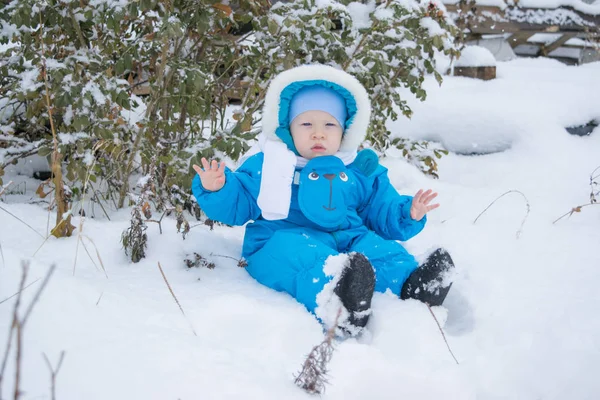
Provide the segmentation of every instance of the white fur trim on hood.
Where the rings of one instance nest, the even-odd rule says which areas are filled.
[[[325,65],[313,64],[296,67],[285,71],[276,76],[270,84],[266,94],[262,117],[262,131],[270,140],[282,141],[276,134],[279,123],[278,115],[282,91],[289,85],[294,82],[314,80],[325,80],[343,87],[352,94],[356,102],[357,110],[351,125],[345,129],[340,151],[356,151],[360,144],[364,141],[370,121],[371,108],[369,96],[366,90],[355,77],[339,69]]]

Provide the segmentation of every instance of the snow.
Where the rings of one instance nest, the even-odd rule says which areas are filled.
[[[565,44],[565,45],[578,46],[589,47],[594,48],[599,45],[595,43],[579,38],[573,38],[568,40]]]
[[[347,253],[334,256],[329,256],[325,262],[323,269],[325,275],[333,278],[324,286],[322,291],[318,295],[316,300],[317,306],[315,312],[316,316],[323,322],[325,328],[328,329],[335,326],[336,320],[343,321],[347,318],[348,312],[342,304],[340,298],[333,292],[342,275],[343,270],[348,266],[349,261]]]
[[[517,1],[491,0],[476,0],[476,4],[482,6],[493,6],[501,8],[499,9],[504,9],[508,6],[514,6],[514,3],[517,3],[519,8],[531,8],[552,9],[562,7],[570,7],[576,10],[589,15],[600,15],[600,3],[597,1],[594,3],[589,4],[581,0],[521,0]],[[458,4],[460,0],[443,0],[443,4]]]
[[[476,0],[476,4],[481,6],[485,6],[498,7],[501,9],[503,9],[507,7],[507,2],[504,0]],[[458,4],[460,0],[443,0],[443,4]]]
[[[420,20],[420,26],[428,30],[429,36],[444,35],[445,31],[440,26],[438,22],[434,20],[430,17],[425,17]]]
[[[556,49],[549,53],[549,56],[556,57],[568,58],[572,58],[578,60],[582,57],[581,56],[582,49],[578,48],[572,48],[560,47]]]
[[[561,33],[536,33],[528,39],[528,42],[537,43],[542,43],[546,45],[548,45],[554,42],[560,38],[563,34]]]
[[[587,64],[583,67],[568,67],[555,60],[542,58],[538,59],[519,59],[509,62],[497,62],[497,80],[483,81],[466,78],[446,78],[441,87],[433,80],[426,81],[427,101],[422,103],[407,96],[409,103],[415,114],[411,120],[401,119],[387,124],[391,131],[403,136],[438,141],[451,151],[465,154],[499,152],[519,144],[531,148],[548,139],[549,133],[558,128],[562,134],[562,128],[584,124],[594,119],[600,119],[600,111],[597,106],[600,102],[600,63]]]
[[[353,27],[356,29],[362,29],[367,28],[371,25],[371,21],[369,15],[374,9],[374,3],[365,4],[357,2],[351,2],[347,7],[348,12],[352,20]]]
[[[600,15],[600,4],[588,4],[580,0],[519,0],[519,6],[525,8],[556,8],[560,7],[565,6],[571,7],[576,10],[590,15]]]
[[[467,156],[452,153],[439,160],[439,181],[428,178],[401,159],[387,158],[383,163],[390,171],[390,180],[401,193],[411,194],[428,186],[439,192],[440,208],[431,213],[424,231],[403,245],[417,257],[438,245],[448,248],[457,266],[457,276],[444,306],[433,309],[460,364],[455,364],[427,307],[415,300],[401,301],[389,293],[375,295],[368,330],[361,338],[337,342],[331,363],[325,400],[350,399],[596,399],[600,386],[596,371],[600,358],[600,320],[597,316],[600,252],[600,207],[589,207],[552,225],[560,215],[589,200],[589,173],[599,166],[600,127],[586,137],[570,136],[563,128],[600,119],[600,62],[572,68],[550,59],[539,58],[497,63],[498,79],[486,82],[460,77],[446,77],[440,88],[431,76],[426,79],[427,101],[421,104],[403,92],[415,112],[412,120],[389,121],[392,130],[412,138],[437,137],[455,151],[503,151],[489,155]],[[195,226],[183,241],[172,217],[164,217],[161,236],[157,224],[149,224],[147,257],[138,264],[129,264],[118,240],[128,224],[130,209],[115,211],[105,202],[111,221],[87,201],[88,218],[82,221],[75,211],[72,218],[89,252],[89,257],[76,237],[44,240],[6,210],[44,236],[53,218],[33,193],[40,182],[17,175],[13,167],[8,167],[3,181],[15,180],[2,198],[0,214],[0,341],[3,353],[15,299],[2,302],[17,291],[21,260],[32,260],[28,284],[43,276],[53,262],[57,269],[24,328],[22,399],[49,398],[50,374],[41,353],[55,366],[61,351],[67,351],[57,379],[57,399],[312,399],[292,383],[309,351],[323,340],[323,326],[290,296],[262,287],[231,259],[240,257],[244,228]],[[213,270],[184,267],[183,258],[196,251],[217,265]],[[10,356],[2,394],[12,394],[15,358]],[[186,315],[179,310],[157,267],[159,262]],[[24,291],[22,301],[27,306],[39,287],[40,280]],[[476,217],[497,197],[510,190],[520,190],[529,202],[514,192],[501,198],[473,223]],[[18,194],[14,187],[27,181],[27,194]],[[526,215],[527,220],[518,240],[515,234]],[[99,255],[109,278],[100,269]]]
[[[509,20],[523,23],[536,24],[540,24],[567,25],[565,26],[573,25],[594,27],[593,23],[583,18],[573,11],[568,9],[535,9],[513,8],[505,11],[505,15]]]
[[[493,37],[483,38],[478,40],[467,42],[467,45],[475,45],[487,48],[494,56],[495,60],[500,61],[509,61],[515,59],[516,57],[515,53],[509,43],[505,39],[504,35],[488,35]]]
[[[477,67],[496,66],[496,60],[491,51],[484,47],[480,46],[466,46],[461,52],[460,56],[457,60],[455,64],[456,67]]]

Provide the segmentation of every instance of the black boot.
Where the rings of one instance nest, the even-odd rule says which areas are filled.
[[[410,298],[419,300],[432,306],[438,306],[442,304],[448,293],[452,284],[450,274],[454,267],[454,264],[448,252],[441,248],[434,251],[408,278],[404,284],[401,291],[400,298],[404,300]]]
[[[366,325],[369,318],[371,303],[375,286],[375,274],[372,266],[366,257],[360,253],[352,253],[349,259],[349,265],[343,270],[342,275],[333,292],[338,295],[343,305],[349,313],[348,320],[339,322],[339,327],[348,334],[353,336],[361,331]]]

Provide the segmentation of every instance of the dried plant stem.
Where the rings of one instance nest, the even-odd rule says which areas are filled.
[[[64,361],[65,351],[62,351],[57,365],[56,368],[53,368],[48,358],[44,352],[43,356],[49,369],[51,373],[51,398],[52,400],[56,400],[56,377],[62,365],[63,359]]]
[[[5,299],[1,301],[0,300],[0,304],[1,304],[16,296],[20,294],[20,291],[16,293]],[[34,284],[40,280],[42,278],[39,278],[37,279],[26,286],[25,286],[21,291],[26,289]]]
[[[4,208],[2,207],[0,207],[0,209],[13,217],[22,223],[29,228],[39,236],[44,239],[46,239],[44,236],[28,224],[15,215],[10,212]]]
[[[0,255],[2,259],[2,262],[4,268],[5,266],[5,261],[3,252],[1,242],[0,243]]]
[[[159,233],[162,234],[162,226],[161,224],[164,217],[169,210],[165,210],[161,216],[159,220],[147,219],[146,222],[150,222],[157,223],[159,227]]]
[[[47,285],[50,279],[56,268],[56,264],[52,264],[42,282],[29,306],[26,311],[24,317],[21,319],[23,327],[28,319],[31,313],[41,294]]]
[[[337,313],[334,324],[330,327],[326,334],[325,339],[318,345],[313,348],[304,362],[302,370],[295,379],[295,384],[311,394],[322,394],[325,390],[325,384],[327,384],[327,365],[331,359],[334,348],[332,343],[338,324],[342,309],[340,306]]]
[[[22,334],[23,330],[21,321],[17,320],[14,321],[14,328],[16,332],[16,347],[15,370],[14,398],[14,400],[18,400],[20,396],[21,369],[22,363]]]
[[[12,342],[13,337],[15,332],[18,321],[18,310],[20,305],[21,299],[21,294],[23,290],[25,282],[27,278],[29,268],[29,264],[24,262],[22,265],[22,273],[21,280],[19,285],[18,296],[14,306],[13,311],[12,320],[10,328],[7,342],[2,363],[0,367],[0,395],[2,392],[2,384],[7,363],[8,358],[10,353]],[[15,387],[18,387],[18,381],[15,382]]]
[[[581,209],[588,206],[596,205],[600,205],[596,197],[600,194],[600,192],[594,192],[595,186],[599,184],[595,180],[600,177],[600,174],[594,175],[596,171],[600,170],[600,166],[593,170],[590,174],[589,180],[590,190],[590,202],[585,204],[574,207],[568,212],[562,215],[552,222],[554,224],[565,217],[569,217],[573,215],[573,214],[577,212],[581,212]]]
[[[437,318],[433,312],[430,305],[427,303],[425,303],[429,310],[437,325],[449,351],[457,365],[459,364],[458,360],[457,360],[452,351],[447,340],[442,328]]]
[[[526,213],[517,232],[516,233],[516,237],[519,238],[522,232],[525,223],[527,219],[530,212],[530,204],[526,196],[521,192],[517,190],[509,190],[498,197],[493,201],[477,216],[473,222],[474,225],[480,217],[497,201],[506,195],[511,193],[515,193],[519,194],[524,198],[526,205]]]
[[[103,297],[104,292],[102,292],[98,299],[96,303],[96,306],[98,306],[102,297]]]
[[[73,270],[73,276],[75,274],[79,245],[80,241],[84,247],[86,252],[96,267],[97,268],[96,264],[91,257],[81,238],[82,236],[83,228],[85,217],[80,215],[80,220],[78,232],[78,238],[76,246],[74,263]],[[84,193],[84,195],[80,206],[82,211],[84,210],[85,200],[85,195],[90,178],[92,169],[96,163],[96,157],[87,169],[86,176],[82,193]],[[100,150],[106,145],[106,142],[102,141],[93,146],[92,151],[94,154]]]
[[[580,212],[582,208],[589,206],[598,205],[600,205],[600,203],[586,203],[588,204],[580,205],[578,206],[573,208],[568,212],[564,214],[552,222],[554,224],[565,217],[569,217],[573,214],[577,212]]]
[[[186,315],[181,305],[175,295],[171,287],[161,266],[160,262],[158,262],[158,266],[162,276],[171,294],[179,308],[182,314],[190,326],[191,329],[194,335],[197,336],[197,334],[191,322]]]
[[[233,260],[239,263],[241,260],[231,256],[223,255],[218,254],[210,253],[210,256],[212,256],[226,258]]]
[[[14,392],[14,400],[18,400],[21,393],[20,388],[22,365],[23,335],[23,330],[34,307],[38,301],[40,296],[47,284],[56,266],[52,265],[46,275],[41,285],[38,289],[22,317],[19,314],[19,309],[21,305],[21,297],[22,293],[25,288],[24,284],[27,278],[29,270],[29,262],[22,262],[22,274],[16,301],[13,311],[13,315],[4,356],[0,370],[0,395],[2,392],[2,384],[7,362],[11,349],[12,342],[14,336],[15,344],[15,369]]]

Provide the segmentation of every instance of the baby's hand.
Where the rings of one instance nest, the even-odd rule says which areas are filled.
[[[428,204],[439,194],[436,192],[434,192],[430,189],[424,192],[421,188],[413,198],[410,213],[411,218],[417,221],[419,221],[424,217],[426,213],[440,206],[440,204],[436,204],[430,205]]]
[[[194,164],[193,167],[200,177],[203,188],[209,191],[218,191],[224,186],[225,182],[225,162],[222,161],[219,166],[216,160],[212,160],[210,164],[204,157],[201,160],[204,169],[200,168],[199,166]]]

